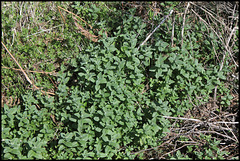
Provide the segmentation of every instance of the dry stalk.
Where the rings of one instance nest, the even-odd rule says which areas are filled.
[[[73,16],[73,18],[75,21],[74,22],[78,29],[80,29],[82,35],[83,35],[88,39],[93,41],[96,42],[98,41],[98,36],[96,36],[92,34],[86,30],[79,24],[77,23],[78,19],[77,18]]]
[[[183,38],[184,32],[185,20],[187,11],[190,5],[189,1],[185,10],[183,21],[183,23],[181,35],[182,38],[181,43],[181,47],[183,44]]]
[[[197,119],[188,118],[176,117],[166,116],[162,116],[165,118],[172,119],[185,120],[199,122],[203,122],[201,120]]]
[[[238,29],[238,27],[235,28],[234,26],[234,28],[231,32],[226,43],[224,41],[222,38],[222,36],[220,37],[218,33],[204,20],[203,19],[200,15],[199,15],[192,9],[191,9],[205,24],[207,26],[215,33],[220,40],[223,45],[224,45],[225,49],[225,51],[223,55],[222,61],[220,65],[220,68],[219,73],[222,70],[224,62],[227,52],[228,52],[231,58],[237,67],[238,67],[238,65],[233,58],[230,50],[229,49],[229,43],[232,36],[236,29]],[[216,104],[217,101],[216,99],[217,91],[217,87],[219,86],[215,86],[214,93],[214,98],[213,96],[214,102],[214,106],[218,106]]]
[[[195,131],[191,133],[213,133],[218,135],[229,139],[235,142],[238,142],[238,140],[236,140],[231,137],[220,133],[215,131]]]
[[[170,142],[180,136],[178,135],[174,137],[170,139],[169,139],[160,145],[155,147],[150,148],[141,150],[136,152],[132,152],[131,154],[136,154],[147,151],[152,150],[157,148],[162,147],[166,144],[169,144]]]
[[[185,146],[189,146],[192,145],[190,146],[196,145],[200,145],[198,144],[194,143],[196,144],[193,143],[191,144],[185,144],[182,146],[169,152],[164,154],[161,156],[159,156],[161,157],[157,159],[163,159],[163,155],[164,156],[177,151],[185,147]]]
[[[229,28],[227,28],[229,27],[225,25],[225,23],[219,20],[210,13],[210,11],[206,11],[208,10],[203,8],[204,7],[199,6],[192,2],[188,2],[192,4],[193,4],[193,5],[198,7],[202,10],[207,13],[218,22],[223,25],[223,26],[229,30],[231,29]]]
[[[85,29],[79,24],[76,22],[79,21],[76,17],[77,17],[86,24],[92,29],[93,27],[81,18],[75,14],[59,6],[58,7],[58,11],[59,11],[64,22],[65,24],[66,22],[60,10],[61,9],[71,14],[72,14],[73,19],[75,20],[74,22],[76,26],[81,32],[82,36],[83,35],[88,39],[94,42],[97,42],[98,40],[98,36],[96,36],[92,34]]]
[[[35,87],[35,83],[34,85],[33,83],[29,78],[28,76],[20,65],[14,57],[7,48],[4,44],[5,43],[1,42],[4,47],[7,51],[11,57],[15,62],[18,66],[24,75],[27,80],[34,88],[39,89],[36,85]]]
[[[169,14],[165,17],[157,27],[151,32],[143,42],[139,45],[138,49],[143,45],[146,43],[146,42],[152,35],[160,26],[173,12],[173,10],[171,10]]]
[[[82,21],[86,24],[92,29],[93,27],[81,18],[75,14],[59,6],[57,7],[59,8],[73,15],[74,15],[80,19],[82,20],[80,21]],[[62,15],[60,10],[58,9],[64,21],[64,23],[66,23],[64,17]]]
[[[174,39],[173,41],[174,37],[174,33],[175,21],[175,16],[173,16],[173,24],[172,29],[171,42],[171,46],[174,47]]]
[[[29,70],[28,72],[35,73],[40,73],[47,74],[51,75],[56,76],[57,73],[55,71],[51,72],[37,71],[33,71]],[[23,71],[20,69],[13,68],[2,66],[2,68],[14,70],[19,71]],[[26,71],[25,69],[24,71]]]
[[[226,130],[231,130],[232,132],[232,129],[228,128],[230,127],[226,128],[220,126],[212,125],[215,124],[223,123],[226,124],[239,124],[239,122],[222,122],[224,121],[218,122],[213,122],[211,123],[206,121],[202,121],[198,119],[188,118],[178,117],[164,116],[163,116],[164,118],[173,119],[184,120],[188,121],[192,121],[204,124],[208,124],[210,126],[214,127],[215,129]]]
[[[220,37],[219,35],[205,20],[198,14],[192,9],[190,10],[195,13],[206,26],[207,27],[209,27],[217,36],[221,42],[224,46],[225,50],[229,53],[233,61],[238,68],[238,65],[233,58],[231,52],[228,48],[230,47],[228,46],[229,44],[224,42],[223,38],[222,40],[222,34]],[[238,27],[234,28],[231,32],[231,33],[228,37],[229,42],[232,36],[233,32],[235,32],[236,28],[237,29],[239,28]],[[222,59],[224,60],[226,58]],[[223,62],[225,61],[221,61]]]
[[[34,90],[39,90],[40,88],[35,85],[30,79],[26,73],[15,58],[14,57],[7,48],[3,42],[1,42],[4,47],[7,51],[11,57],[19,67],[21,71],[24,75],[28,82],[32,85]],[[40,91],[44,94],[56,95],[54,93],[50,92],[48,92],[42,90]]]

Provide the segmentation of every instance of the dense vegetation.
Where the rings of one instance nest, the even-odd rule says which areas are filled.
[[[2,85],[2,100],[1,104],[2,128],[1,159],[158,159],[239,159],[238,98],[238,86],[239,30],[238,26],[239,2],[106,2],[1,2],[2,30],[2,59],[1,63]],[[144,44],[141,44],[168,14],[169,16]]]

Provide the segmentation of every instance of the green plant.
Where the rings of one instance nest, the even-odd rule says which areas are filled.
[[[210,135],[206,136],[207,135],[201,135],[201,138],[206,140],[207,142],[204,146],[203,144],[203,148],[199,148],[199,146],[196,146],[196,149],[203,149],[200,151],[198,150],[194,151],[194,155],[195,154],[197,159],[224,159],[224,155],[228,155],[228,152],[226,151],[221,151],[218,146],[220,142],[221,141],[214,140],[216,139],[211,139],[211,136]]]
[[[60,56],[57,54],[59,51],[63,51],[64,47],[60,48],[59,45],[56,52],[56,45],[47,45],[49,39],[54,37],[54,34],[52,33],[47,34],[45,30],[51,29],[55,25],[59,25],[59,21],[54,23],[56,24],[48,25],[49,20],[53,20],[49,17],[53,17],[56,13],[46,11],[51,9],[46,3],[32,2],[2,2],[2,12],[1,12],[3,24],[2,27],[2,41],[18,62],[24,70],[36,71],[35,73],[26,71],[30,79],[39,86],[46,90],[52,89],[54,86],[51,80],[56,79],[52,76],[47,76],[41,73],[43,71],[48,72],[52,72],[56,68],[52,63]],[[16,98],[21,98],[21,93],[26,93],[26,89],[31,88],[23,76],[17,71],[18,67],[7,52],[5,48],[1,49],[2,56],[1,63],[3,67],[1,71],[2,77],[2,83],[6,88],[2,91],[7,99]],[[35,17],[29,19],[26,17]],[[58,2],[55,4],[59,4]],[[59,36],[60,34],[56,35]]]
[[[49,155],[47,151],[47,146],[48,142],[53,138],[54,134],[53,125],[49,118],[49,114],[47,109],[37,110],[35,106],[27,103],[30,102],[36,102],[35,98],[31,97],[24,97],[26,110],[23,106],[17,106],[13,108],[9,108],[6,104],[2,110],[2,116],[3,120],[2,125],[2,149],[3,149],[1,157],[3,159],[17,159],[15,158],[24,159],[28,159],[32,158],[41,159],[48,159]]]
[[[181,115],[191,107],[186,95],[188,95],[193,99],[192,94],[203,94],[206,98],[213,88],[216,77],[212,76],[209,72],[207,73],[198,61],[188,57],[171,53],[167,56],[158,53],[160,50],[155,50],[149,47],[144,47],[137,51],[135,35],[117,33],[114,37],[102,39],[98,45],[90,44],[89,48],[77,55],[76,59],[72,59],[68,70],[63,65],[58,80],[59,84],[56,92],[56,97],[50,99],[36,92],[23,97],[26,98],[33,98],[34,93],[37,99],[31,99],[25,100],[27,108],[36,108],[33,104],[40,104],[41,109],[45,109],[55,115],[55,119],[63,123],[58,139],[58,143],[55,147],[57,151],[55,156],[59,159],[64,158],[106,158],[125,157],[130,158],[134,157],[129,152],[158,145],[156,141],[163,136],[168,127],[168,121],[162,118],[163,115]],[[144,83],[149,81],[149,91],[143,93],[145,87]],[[122,45],[117,44],[119,38],[124,41]],[[36,129],[38,134],[43,129]],[[149,68],[149,72],[145,73],[147,68]],[[154,54],[155,60],[151,60]],[[209,82],[207,85],[202,82]]]
[[[220,65],[216,65],[216,60],[213,51],[205,57],[204,52],[210,52],[212,42],[216,50],[222,50],[216,37],[211,31],[210,37],[206,36],[207,29],[203,23],[190,24],[190,20],[186,21],[184,42],[181,46],[181,27],[175,24],[175,33],[174,44],[170,41],[172,28],[171,20],[167,20],[154,34],[152,40],[139,48],[140,43],[144,41],[149,30],[149,24],[145,23],[142,18],[135,16],[136,9],[130,8],[122,13],[118,8],[122,3],[116,3],[108,6],[103,2],[90,3],[86,2],[73,2],[69,9],[83,18],[94,27],[89,33],[102,35],[98,42],[94,43],[86,39],[71,25],[73,21],[70,15],[65,14],[66,22],[65,26],[60,25],[61,16],[59,14],[57,19],[53,20],[54,11],[44,16],[40,16],[39,10],[46,7],[46,3],[39,3],[39,9],[34,5],[33,9],[40,20],[46,22],[50,21],[48,27],[59,26],[54,29],[55,33],[37,35],[38,27],[35,23],[31,24],[30,31],[22,26],[22,34],[17,36],[16,42],[20,53],[19,60],[23,66],[27,60],[28,68],[34,68],[36,63],[41,62],[39,66],[43,71],[51,71],[58,68],[58,75],[52,78],[56,84],[54,96],[46,95],[39,91],[25,90],[21,91],[22,101],[18,106],[9,107],[6,103],[1,110],[2,114],[2,159],[125,159],[144,158],[143,153],[134,153],[145,149],[156,147],[162,143],[162,139],[169,130],[171,123],[162,116],[182,116],[195,105],[199,105],[208,102],[213,94],[216,84],[221,94],[225,93],[225,97],[222,97],[222,105],[229,106],[231,98],[228,87],[224,85],[229,68],[224,66],[220,71]],[[206,136],[202,138],[207,140],[208,144],[201,146],[201,150],[192,153],[198,158],[203,159],[216,158],[215,151],[221,160],[226,153],[217,149],[219,141],[213,140]],[[48,78],[42,77],[39,73],[31,77],[37,80],[36,85],[46,90],[54,88]],[[168,156],[173,159],[189,159],[194,155],[186,155],[194,149],[188,146],[187,154],[177,151],[175,156]],[[4,84],[17,78],[13,72],[4,70]],[[164,12],[180,3],[167,2],[160,5],[165,7]],[[4,52],[3,65],[13,67],[13,64]],[[176,14],[176,23],[181,24],[184,20]],[[3,39],[5,43],[11,40],[10,35],[4,35]],[[11,14],[10,10],[2,12],[4,18]],[[153,17],[153,22],[160,22],[161,16]],[[10,22],[3,27],[7,32],[11,26]],[[108,36],[103,34],[103,30],[108,31]],[[11,46],[11,50],[16,50],[15,46]],[[18,92],[20,88],[12,90]],[[204,42],[200,39],[204,36]]]
[[[212,159],[216,160],[218,159],[223,160],[225,156],[226,156],[230,153],[229,152],[221,150],[220,151],[219,145],[220,141],[218,139],[218,141],[214,138],[213,140],[212,137],[210,135],[206,135],[200,134],[200,137],[201,141],[199,142],[204,142],[204,144],[196,145],[188,145],[183,148],[182,148],[179,150],[178,150],[172,154],[168,154],[168,158],[171,159],[195,159],[199,160],[206,159]],[[178,140],[184,141],[183,140],[187,141],[190,139],[186,138],[182,138]],[[184,149],[186,150],[183,150]]]

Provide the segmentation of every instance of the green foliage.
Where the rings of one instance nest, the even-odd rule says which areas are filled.
[[[70,15],[65,26],[59,26],[54,33],[35,35],[39,30],[36,24],[32,24],[31,29],[22,28],[22,33],[15,42],[21,54],[18,59],[22,62],[27,61],[29,57],[34,58],[29,61],[28,68],[33,68],[35,63],[42,61],[47,61],[39,65],[43,71],[51,71],[56,68],[50,60],[59,61],[58,76],[53,78],[58,84],[54,96],[47,96],[38,91],[20,91],[23,103],[17,106],[10,107],[6,105],[2,108],[2,159],[125,159],[144,158],[132,153],[140,150],[158,146],[171,124],[163,116],[182,116],[188,110],[192,108],[192,102],[196,105],[209,101],[211,95],[216,85],[221,93],[228,93],[222,99],[221,105],[229,105],[232,98],[227,88],[223,86],[228,67],[219,72],[219,66],[214,64],[213,52],[203,58],[207,60],[201,60],[203,53],[210,50],[211,46],[210,42],[219,50],[217,41],[212,42],[216,37],[212,34],[199,44],[198,43],[206,29],[203,24],[195,24],[194,32],[187,21],[185,33],[191,37],[186,40],[182,46],[178,45],[171,47],[171,27],[169,20],[153,35],[154,43],[141,46],[138,51],[139,44],[145,40],[149,27],[140,17],[134,16],[136,9],[130,9],[122,13],[117,8],[121,3],[116,3],[109,9],[104,2],[89,3],[85,2],[73,2],[71,5],[73,12],[84,18],[93,28],[92,33],[96,34],[94,29],[104,29],[97,32],[103,37],[96,43],[92,43],[77,33],[71,25],[72,20]],[[219,151],[217,147],[219,142],[206,138],[210,142],[203,152],[193,152],[201,160],[205,154],[205,159],[214,158],[213,151],[218,151],[220,160],[225,153]],[[44,90],[54,88],[49,80],[36,73],[34,78],[39,81],[37,85],[45,88]],[[2,75],[6,78],[3,83],[17,79],[13,72],[4,70]],[[181,28],[175,24],[176,44],[180,44]],[[14,67],[13,63],[6,54],[1,63],[5,66]],[[172,159],[188,159],[191,157],[182,154],[179,150]],[[41,21],[45,22],[51,20],[55,12],[50,11],[48,16],[41,17]],[[178,2],[167,2],[161,4],[168,9],[178,5]],[[13,24],[9,22],[3,25],[4,31],[8,31]],[[58,26],[60,21],[51,21],[48,27]],[[12,13],[8,10],[3,12],[3,19]],[[64,38],[60,41],[51,37],[61,37],[61,33]],[[160,17],[155,16],[152,21],[159,21]],[[7,93],[10,95],[20,89],[16,89]],[[4,39],[7,43],[10,39],[8,35]],[[107,31],[110,35],[104,36],[103,31]],[[52,39],[47,46],[46,39]],[[41,3],[41,7],[46,7],[46,3]],[[57,122],[52,120],[53,114]],[[202,99],[195,99],[198,95]],[[179,18],[179,24],[183,19]]]
[[[111,31],[117,26],[119,26],[121,21],[120,20],[119,14],[122,14],[114,7],[115,5],[117,6],[119,2],[113,3],[111,4],[114,4],[112,8],[110,9],[106,7],[107,2],[94,2],[96,3],[88,2],[73,2],[73,4],[71,6],[73,10],[73,12],[79,15],[81,16],[79,17],[84,17],[84,20],[94,28],[90,30],[90,33],[97,35],[103,35],[104,32],[102,31],[107,31],[107,32]],[[85,29],[89,29],[89,25],[88,27],[83,21],[81,24]],[[93,31],[97,29],[98,29],[99,32]]]
[[[153,66],[148,70],[150,71],[149,75],[156,79],[151,79],[150,87],[155,90],[150,91],[158,98],[158,101],[169,101],[169,105],[171,106],[171,111],[173,111],[175,115],[182,115],[185,110],[191,108],[191,104],[188,98],[189,96],[193,101],[197,94],[203,96],[201,102],[196,102],[196,106],[202,102],[206,102],[209,98],[209,95],[212,93],[214,88],[217,84],[217,70],[212,69],[207,71],[203,68],[201,63],[198,63],[198,60],[190,57],[184,56],[179,54],[171,53],[166,56],[161,56],[163,55],[156,52],[155,59],[155,66]]]
[[[51,38],[57,37],[62,34],[58,33],[59,34],[55,35],[51,32],[47,35],[45,30],[52,27],[54,25],[58,26],[60,22],[53,22],[56,24],[48,25],[47,21],[48,22],[53,16],[57,14],[49,11],[47,16],[42,17],[42,11],[47,9],[47,3],[37,2],[3,2],[3,12],[1,12],[3,24],[2,27],[2,41],[24,70],[52,72],[55,68],[53,65],[54,59],[57,59],[61,53],[67,50],[62,46],[55,46],[54,41],[50,41],[53,45],[49,45],[48,42]],[[19,72],[11,69],[2,68],[1,72],[2,76],[2,84],[7,87],[2,92],[8,97],[16,97],[21,98],[21,93],[26,93],[26,89],[30,86],[23,76],[20,75]],[[53,76],[48,77],[40,73],[34,73],[26,72],[31,80],[34,82],[39,82],[36,85],[41,87],[45,90],[51,89],[54,87],[50,81],[49,77],[54,80]],[[2,48],[2,58],[1,65],[4,67],[15,68],[20,69],[17,65],[12,59],[5,49],[6,48]],[[28,15],[29,19],[23,16],[24,14]],[[40,24],[46,24],[42,29]],[[56,30],[60,30],[60,27],[54,29]],[[57,1],[55,5],[59,4]]]
[[[23,96],[26,108],[30,108],[31,114],[34,119],[34,121],[23,127],[33,128],[36,138],[42,130],[46,130],[44,126],[35,121],[43,119],[44,114],[47,116],[48,112],[55,114],[57,120],[61,121],[63,124],[58,137],[58,142],[54,150],[56,159],[69,158],[69,159],[78,158],[90,159],[104,158],[109,159],[119,157],[126,157],[130,159],[135,157],[128,152],[158,145],[157,140],[165,135],[162,133],[168,130],[169,122],[160,116],[167,115],[181,115],[191,107],[186,95],[188,95],[194,100],[193,96],[201,94],[205,96],[204,101],[208,99],[207,97],[214,87],[217,78],[214,70],[206,72],[198,61],[183,55],[172,53],[166,56],[160,55],[161,49],[153,49],[150,47],[144,47],[139,50],[136,47],[136,43],[135,34],[126,34],[120,32],[126,32],[119,29],[119,32],[113,37],[103,39],[96,45],[90,44],[89,48],[78,54],[76,58],[71,60],[70,66],[71,70],[62,68],[58,80],[59,84],[56,93],[56,97],[50,99],[38,93],[32,93]],[[28,150],[28,157],[33,156],[37,152],[46,153],[45,148],[38,146],[41,151],[34,151],[33,144]],[[46,137],[54,133],[53,131],[48,135],[44,133],[43,137],[47,144],[52,138]],[[149,81],[149,92],[142,93],[145,87],[144,83]],[[34,105],[40,103],[42,110],[38,111]],[[10,127],[14,127],[13,122],[18,118],[12,117],[16,118],[9,122]],[[119,39],[124,40],[119,45]],[[147,68],[149,68],[149,72],[145,73]],[[168,50],[165,45],[164,50]]]
[[[50,119],[49,114],[47,109],[37,110],[33,103],[34,101],[36,104],[36,100],[31,96],[24,98],[26,104],[22,106],[17,106],[13,108],[9,108],[6,104],[2,110],[2,116],[3,120],[2,125],[2,149],[3,147],[2,159],[11,159],[9,158],[16,159],[16,158],[23,159],[28,159],[32,158],[39,159],[46,159],[50,157],[47,151],[48,142],[52,139],[54,134],[53,125]]]
[[[218,146],[220,142],[218,139],[218,142],[215,138],[213,139],[210,135],[206,135],[200,134],[200,138],[202,141],[203,139],[205,143],[200,145],[190,145],[186,146],[186,152],[183,153],[184,150],[182,149],[177,151],[172,155],[170,154],[168,155],[169,159],[179,160],[184,159],[190,159],[194,158],[196,160],[201,160],[205,159],[214,160],[223,160],[224,158],[224,156],[228,156],[229,154],[229,152],[221,150],[220,150]],[[185,138],[181,138],[181,140],[185,140],[186,141],[190,139],[183,137]]]

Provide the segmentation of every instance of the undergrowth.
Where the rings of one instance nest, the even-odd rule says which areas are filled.
[[[238,144],[236,123],[239,119],[235,116],[238,111],[233,104],[238,89],[236,76],[238,72],[238,29],[235,25],[239,19],[232,19],[231,23],[226,23],[231,30],[224,30],[229,36],[226,43],[223,31],[216,29],[213,13],[208,9],[210,2],[205,4],[205,8],[201,8],[199,3],[163,2],[63,2],[2,2],[2,42],[14,56],[33,82],[39,89],[33,89],[7,51],[3,47],[2,52],[2,130],[1,159],[151,159],[227,159],[230,155],[232,159],[237,159],[236,151]],[[174,13],[169,17],[144,45],[140,45],[153,30],[162,20],[164,16],[168,15],[172,8]],[[214,122],[230,122],[230,118],[232,123],[226,127],[220,123],[216,128]],[[77,22],[71,17],[77,15],[86,20]],[[88,35],[98,37],[98,42],[91,41]],[[238,15],[238,11],[234,9],[234,16]],[[225,16],[218,10],[214,12]],[[79,32],[79,25],[84,28]],[[238,3],[232,6],[238,7]],[[201,12],[208,13],[207,16]]]

